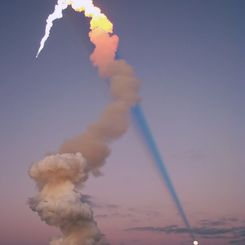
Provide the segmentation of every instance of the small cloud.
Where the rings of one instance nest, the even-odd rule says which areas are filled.
[[[200,224],[203,226],[231,226],[231,223],[235,223],[239,222],[239,219],[235,218],[222,218],[215,220],[211,220],[205,219],[200,221]]]
[[[87,203],[89,205],[93,208],[104,209],[116,209],[120,208],[120,206],[115,204],[106,203],[98,201],[94,196],[89,195],[85,194],[81,194],[81,202]]]
[[[132,213],[134,216],[134,214],[137,215],[142,215],[153,218],[159,217],[163,215],[162,213],[156,210],[147,208],[140,209],[138,208],[128,208],[128,212]]]
[[[80,202],[86,203],[92,207],[93,207],[94,203],[93,201],[93,197],[89,195],[83,194],[81,194],[80,200],[82,201]]]
[[[111,209],[115,209],[119,208],[119,205],[111,204],[105,204],[105,207]]]
[[[190,231],[189,229],[184,227],[180,227],[176,225],[170,225],[172,226],[160,227],[154,227],[150,226],[144,227],[135,227],[127,229],[127,231],[142,231],[159,232],[163,232],[168,234],[172,233],[179,234],[183,234],[192,232],[193,234],[200,235],[209,236],[225,234],[233,232],[235,228],[223,228],[203,227],[198,227],[192,228]]]
[[[162,227],[147,226],[141,227],[133,227],[126,229],[126,231],[155,232],[159,233],[172,234],[170,233],[177,234],[190,234],[190,233],[201,237],[205,239],[230,239],[230,243],[233,244],[242,244],[244,245],[244,243],[240,243],[245,241],[245,226],[237,227],[224,227],[220,226],[222,222],[207,222],[205,221],[206,226],[197,227],[193,227],[191,230],[185,227],[180,227],[176,225],[173,225]],[[212,225],[208,226],[207,227],[207,223]],[[214,227],[214,226],[218,226],[219,227]]]
[[[228,243],[232,244],[239,245],[244,245],[245,243],[245,239],[240,239],[236,240],[232,240]]]
[[[239,222],[239,219],[237,218],[227,218],[228,221],[233,222]]]
[[[202,226],[213,226],[211,227],[216,226],[222,226],[226,225],[226,221],[222,219],[218,220],[208,220],[204,219],[206,220],[201,220],[201,222],[200,222]]]
[[[99,214],[95,216],[96,220],[97,218],[101,219],[108,218],[110,216],[106,214]]]

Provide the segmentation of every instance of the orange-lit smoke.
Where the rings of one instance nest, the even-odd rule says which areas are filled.
[[[91,18],[89,37],[95,48],[90,58],[94,66],[96,66],[101,77],[109,81],[112,100],[106,107],[96,122],[88,126],[85,132],[73,138],[66,140],[59,148],[59,153],[48,157],[38,162],[33,164],[29,172],[30,176],[36,181],[39,189],[38,195],[30,200],[30,205],[33,211],[37,212],[42,220],[44,220],[47,224],[59,227],[63,234],[61,238],[55,239],[51,241],[50,245],[90,245],[105,244],[93,216],[93,212],[87,203],[83,203],[79,197],[79,189],[86,180],[90,173],[99,174],[100,167],[104,164],[110,152],[109,144],[118,138],[127,131],[129,119],[129,114],[131,107],[135,105],[139,99],[138,93],[139,87],[139,82],[134,73],[132,67],[123,60],[115,60],[115,56],[118,46],[119,37],[113,34],[113,26],[106,16],[102,13],[100,9],[94,6],[92,0],[58,0],[54,11],[48,18],[44,36],[41,41],[37,56],[38,56],[50,34],[50,31],[54,20],[62,17],[62,11],[70,5],[76,12],[84,12],[85,16]]]

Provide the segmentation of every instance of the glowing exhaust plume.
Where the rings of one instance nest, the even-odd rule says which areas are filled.
[[[90,23],[90,26],[91,30],[98,28],[108,33],[112,33],[113,31],[113,25],[108,19],[101,11],[99,8],[94,6],[92,0],[58,0],[57,4],[55,5],[55,9],[53,13],[49,15],[46,21],[47,22],[45,30],[45,33],[42,39],[41,38],[40,46],[37,53],[36,57],[39,57],[38,56],[44,47],[45,43],[49,37],[51,29],[53,25],[54,20],[62,18],[63,16],[62,12],[63,12],[64,8],[65,10],[70,4],[74,10],[78,12],[84,12],[85,17],[91,17],[92,19]]]
[[[135,76],[132,68],[123,60],[115,60],[115,55],[118,44],[118,37],[112,34],[113,28],[112,24],[103,13],[101,13],[100,9],[94,6],[91,0],[82,0],[70,1],[58,1],[54,13],[50,15],[48,19],[44,38],[42,39],[38,54],[40,53],[49,35],[52,23],[57,18],[62,17],[62,10],[70,5],[74,10],[79,12],[84,11],[85,15],[91,18],[89,35],[91,42],[96,46],[91,56],[91,60],[98,69],[101,76],[109,80],[111,93],[113,100],[105,109],[99,118],[96,122],[88,126],[84,133],[66,141],[60,146],[59,154],[49,156],[40,161],[33,164],[29,171],[29,175],[36,181],[39,192],[35,197],[31,198],[29,203],[32,210],[37,213],[43,221],[50,225],[59,227],[62,232],[63,236],[52,240],[50,245],[99,245],[106,244],[101,234],[93,217],[92,211],[88,204],[83,202],[79,190],[88,177],[90,173],[97,175],[101,167],[110,153],[109,143],[118,138],[127,131],[130,108],[138,102],[138,97],[139,81]]]

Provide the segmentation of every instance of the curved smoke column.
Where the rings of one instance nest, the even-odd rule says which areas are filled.
[[[96,122],[88,126],[84,133],[73,138],[67,140],[60,146],[58,154],[45,157],[44,159],[33,164],[29,171],[29,175],[37,183],[38,193],[35,197],[31,198],[29,203],[31,209],[39,215],[41,219],[50,225],[59,227],[62,232],[63,236],[52,240],[50,245],[86,245],[105,244],[102,236],[93,217],[93,212],[87,203],[83,203],[79,191],[83,184],[87,179],[90,173],[99,174],[99,168],[105,163],[106,159],[110,153],[109,145],[112,141],[117,139],[127,131],[130,111],[131,107],[137,103],[139,99],[138,94],[139,86],[139,82],[134,73],[133,69],[123,60],[115,60],[115,55],[118,45],[119,37],[112,34],[113,30],[112,24],[103,13],[101,13],[100,9],[94,6],[91,0],[58,0],[55,10],[48,18],[44,36],[41,42],[37,57],[42,49],[49,35],[54,20],[62,17],[62,10],[69,5],[76,11],[80,12],[84,11],[85,16],[91,17],[89,37],[95,48],[91,56],[91,60],[98,69],[100,76],[107,79],[109,81],[112,100],[106,107]]]
[[[54,239],[49,243],[52,245],[85,245],[106,244],[101,234],[93,217],[93,212],[87,203],[83,202],[79,191],[83,184],[87,179],[90,172],[96,175],[100,173],[99,169],[104,164],[106,159],[110,153],[109,144],[125,133],[128,127],[128,121],[130,109],[135,120],[139,128],[168,189],[185,225],[190,231],[190,235],[194,238],[190,225],[164,164],[141,108],[138,102],[139,98],[138,96],[139,82],[134,73],[133,69],[122,59],[115,59],[119,38],[113,34],[113,25],[101,11],[100,9],[94,6],[92,0],[58,0],[54,11],[47,19],[47,24],[45,30],[45,34],[40,43],[39,49],[37,53],[37,57],[44,47],[45,43],[49,36],[54,20],[62,18],[62,11],[70,5],[77,12],[84,12],[85,16],[90,17],[90,31],[89,35],[91,42],[96,46],[91,56],[91,60],[98,69],[100,76],[108,80],[113,100],[104,110],[98,120],[94,123],[88,126],[84,133],[66,141],[59,147],[59,153],[55,155],[49,156],[38,162],[33,164],[29,171],[29,175],[36,181],[39,192],[35,197],[31,198],[29,203],[32,210],[38,213],[41,219],[50,225],[59,227],[63,234],[60,238]]]

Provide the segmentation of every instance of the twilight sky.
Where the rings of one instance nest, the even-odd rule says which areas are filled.
[[[114,24],[115,33],[120,37],[120,55],[131,64],[142,81],[141,102],[183,206],[200,244],[211,245],[245,244],[245,197],[244,193],[245,179],[244,145],[245,103],[245,50],[244,46],[245,38],[245,0],[154,0],[150,1],[136,0],[95,0]],[[27,200],[36,193],[34,183],[27,174],[30,164],[41,159],[46,153],[55,152],[64,139],[80,133],[89,123],[94,121],[110,98],[106,83],[98,78],[97,71],[90,63],[89,56],[93,48],[88,39],[88,20],[81,15],[67,8],[62,20],[56,21],[50,37],[38,59],[34,59],[44,30],[46,17],[53,11],[55,0],[13,0],[1,2],[0,13],[1,44],[0,49],[0,205],[0,245],[39,245],[48,244],[50,237],[60,232],[56,229],[45,225],[28,207]],[[191,244],[190,238],[174,205],[133,123],[128,133],[112,145],[112,153],[102,171],[104,176],[97,178],[91,176],[82,192],[91,203],[100,228],[112,245],[184,245]]]

